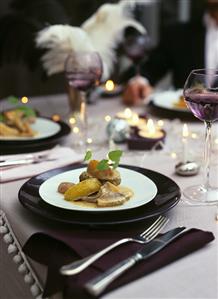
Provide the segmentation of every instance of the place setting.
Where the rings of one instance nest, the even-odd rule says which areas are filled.
[[[70,126],[58,117],[48,118],[40,116],[40,112],[36,110],[29,105],[29,99],[26,97],[19,98],[12,96],[7,99],[9,108],[1,112],[0,116],[1,118],[0,134],[1,148],[1,155],[5,155],[34,152],[51,148],[63,142],[70,133],[71,131]]]
[[[59,290],[63,292],[64,296],[81,296],[85,298],[99,297],[103,294],[153,271],[205,245],[214,239],[212,234],[198,229],[188,229],[184,227],[177,227],[154,239],[170,219],[164,215],[180,201],[181,191],[178,185],[171,179],[159,173],[143,168],[119,164],[122,154],[121,150],[115,150],[108,153],[107,157],[99,161],[94,159],[94,153],[87,151],[84,160],[85,164],[74,167],[70,166],[49,171],[34,177],[27,181],[21,188],[18,195],[21,204],[32,213],[54,223],[54,230],[48,227],[44,232],[34,233],[23,247],[24,252],[33,259],[48,266],[48,273],[44,296],[48,296]],[[119,276],[135,263],[139,264],[123,276]],[[51,256],[47,249],[48,245],[54,249]],[[36,245],[40,243],[40,250],[35,251]],[[57,281],[55,288],[52,282]],[[160,238],[164,239],[160,246]],[[130,243],[124,247],[123,243]],[[143,250],[143,243],[147,244]],[[142,227],[146,227],[144,233]],[[138,255],[142,256],[139,260]]]
[[[115,180],[116,184],[120,185],[120,180],[122,183],[121,192],[116,187],[115,198],[107,199],[107,193],[111,193],[114,186],[108,185],[102,196],[106,195],[106,200],[97,204],[97,198],[92,200],[88,198],[88,193],[83,195],[87,197],[87,204],[85,201],[74,201],[65,199],[62,190],[62,183],[64,189],[74,185],[83,190],[87,172],[93,163],[98,163],[97,160],[91,160],[90,164],[77,165],[58,168],[40,174],[29,179],[21,188],[19,192],[19,199],[22,205],[29,210],[43,217],[65,223],[95,227],[107,227],[142,221],[158,215],[174,207],[179,201],[181,194],[179,186],[171,179],[161,174],[151,170],[129,165],[121,165],[114,171],[110,168],[108,169],[109,173]],[[107,154],[119,163],[119,156],[123,152],[119,150],[113,150]],[[90,188],[94,188],[92,193],[103,192],[100,188],[99,182],[94,181]],[[104,163],[107,159],[102,159],[99,163]],[[126,200],[125,197],[134,197],[130,200]],[[135,187],[135,182],[137,182],[137,190]],[[113,183],[113,179],[108,180]],[[102,173],[107,172],[103,170]]]

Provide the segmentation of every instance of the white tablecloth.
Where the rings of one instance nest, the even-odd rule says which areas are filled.
[[[165,230],[180,225],[188,227],[194,227],[213,232],[216,238],[211,244],[147,276],[120,288],[104,296],[105,299],[120,299],[129,298],[133,299],[146,298],[188,298],[218,298],[218,247],[217,236],[218,222],[214,221],[217,211],[217,206],[190,206],[184,203],[182,197],[181,202],[168,213],[170,221]],[[148,152],[129,151],[122,145],[125,153],[121,163],[136,165],[158,171],[170,177],[176,181],[182,189],[192,184],[195,184],[201,181],[201,173],[193,177],[180,177],[174,174],[174,169],[176,161],[171,157],[171,153],[175,147],[179,152],[179,146],[173,138],[177,136],[180,141],[178,134],[182,129],[182,124],[177,121],[172,122],[168,122],[167,129],[168,128],[169,145],[162,151],[157,151],[152,154]],[[35,232],[42,230],[51,225],[47,221],[32,214],[21,206],[18,200],[18,192],[25,180],[18,181],[1,184],[1,198],[0,207],[4,212],[17,239],[21,246],[25,243],[28,238]],[[3,274],[1,296],[3,299],[12,298],[31,298],[31,293],[22,291],[26,288],[28,291],[28,285],[23,282],[23,286],[21,286],[21,278],[24,274],[16,272],[12,258],[5,259],[1,253],[4,260],[4,268],[1,272],[9,273],[9,275]],[[101,99],[97,104],[88,106],[89,116],[92,119],[100,119],[102,122],[101,131],[99,130],[102,141],[106,140],[104,115],[109,115],[113,116],[115,113],[124,109],[118,98],[112,98],[108,99]],[[37,109],[43,111],[43,116],[51,116],[52,113],[57,113],[65,117],[68,110],[66,95],[58,95],[30,99],[31,105]],[[43,286],[46,273],[46,269],[40,265],[30,262],[37,277]],[[105,146],[96,152],[96,158],[100,158],[108,152],[108,146],[105,142]],[[203,124],[198,122],[190,124],[190,128],[194,130],[203,131]],[[133,110],[140,112],[144,111],[145,107],[138,107]],[[66,143],[70,145],[72,136],[70,136]],[[2,248],[5,253],[8,247],[4,245]],[[171,133],[175,135],[170,140]],[[7,103],[2,106],[7,108]]]

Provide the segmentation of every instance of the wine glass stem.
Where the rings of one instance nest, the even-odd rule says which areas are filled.
[[[140,63],[137,63],[135,64],[136,76],[140,76]]]
[[[204,157],[204,187],[207,191],[209,189],[210,185],[210,163],[211,145],[211,133],[212,123],[207,121],[205,121],[206,131],[205,140]]]
[[[82,91],[80,92],[81,100],[80,113],[80,117],[82,125],[82,130],[83,130],[82,134],[84,146],[86,147],[87,137],[87,115],[86,98],[86,92]]]

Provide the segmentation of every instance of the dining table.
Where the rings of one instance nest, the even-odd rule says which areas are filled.
[[[180,226],[199,229],[212,232],[215,238],[211,243],[190,254],[151,273],[118,288],[106,294],[102,298],[107,299],[172,298],[177,299],[186,298],[213,299],[218,298],[218,205],[190,205],[185,199],[182,192],[186,187],[201,182],[202,178],[202,168],[197,175],[189,176],[180,176],[175,173],[175,167],[182,155],[182,129],[185,122],[194,134],[189,146],[190,155],[196,155],[200,161],[202,160],[204,124],[190,115],[173,113],[170,117],[164,111],[156,113],[154,108],[147,104],[142,104],[131,108],[135,113],[147,115],[156,121],[161,120],[161,125],[166,133],[166,140],[162,149],[142,150],[129,149],[125,142],[119,143],[108,141],[107,129],[108,123],[118,112],[124,111],[125,107],[119,95],[111,96],[104,96],[98,95],[95,102],[87,105],[88,123],[88,135],[90,139],[90,147],[93,147],[94,154],[96,159],[103,159],[110,149],[122,148],[123,154],[121,161],[122,165],[133,165],[152,170],[171,178],[180,187],[182,195],[178,203],[164,214],[170,219],[163,231]],[[47,270],[45,266],[29,258],[21,249],[33,233],[57,228],[61,224],[39,216],[24,208],[18,200],[18,193],[22,185],[30,178],[21,178],[21,179],[0,183],[1,192],[0,206],[1,214],[0,232],[1,246],[1,277],[0,281],[1,289],[0,293],[2,299],[41,298],[46,278]],[[68,99],[66,94],[49,95],[29,97],[28,105],[35,109],[44,117],[50,118],[55,115],[67,122],[69,114],[69,108]],[[64,146],[73,148],[74,131],[64,139]],[[216,159],[218,154],[218,148],[214,155],[214,162],[215,166],[214,175],[217,180],[218,170]],[[2,110],[7,109],[9,104],[4,98],[1,102]],[[218,126],[216,122],[213,129],[217,139]],[[62,294],[59,292],[50,298],[62,298]],[[72,223],[71,229],[72,235],[75,229]],[[52,168],[56,168],[55,160]],[[127,230],[131,224],[127,224]]]

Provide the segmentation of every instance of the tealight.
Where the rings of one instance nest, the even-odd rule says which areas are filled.
[[[148,131],[140,130],[138,133],[138,135],[144,138],[157,139],[163,137],[164,134],[163,131],[160,130],[156,131],[152,134],[151,135]]]
[[[152,119],[148,119],[147,124],[146,126],[141,127],[141,128],[138,133],[140,137],[155,139],[163,137],[163,135],[164,135],[162,130],[155,128],[155,127],[154,123]]]
[[[116,116],[118,118],[128,120],[126,119],[131,119],[133,114],[132,110],[129,108],[124,109],[126,110],[117,113]]]
[[[162,148],[161,144],[164,143],[165,138],[166,134],[163,130],[156,127],[155,127],[154,123],[152,119],[149,119],[146,126],[141,129],[135,130],[135,132],[133,132],[128,140],[128,145],[129,149],[145,150],[149,150],[157,146],[157,150],[158,149]]]

